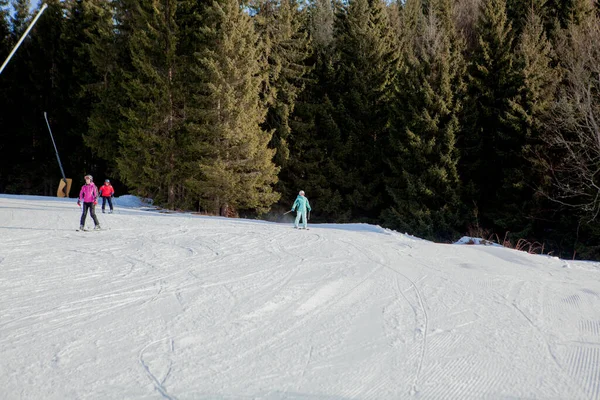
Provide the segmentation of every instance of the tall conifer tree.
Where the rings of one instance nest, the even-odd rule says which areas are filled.
[[[342,134],[334,118],[336,109],[331,99],[336,96],[335,83],[336,75],[334,67],[338,59],[338,53],[333,45],[334,8],[331,0],[315,0],[308,9],[307,29],[310,34],[311,56],[309,63],[312,67],[306,81],[306,88],[301,92],[295,108],[294,115],[290,122],[291,132],[289,140],[290,146],[290,159],[283,167],[280,175],[283,191],[283,207],[287,209],[300,189],[305,190],[310,196],[315,218],[331,221],[349,221],[351,211],[345,206],[340,189],[347,186],[346,176],[341,162],[348,156],[348,143],[342,141]]]
[[[431,239],[452,239],[454,230],[458,226],[459,204],[459,179],[457,171],[458,154],[455,144],[459,127],[458,116],[461,106],[461,95],[464,91],[465,64],[461,53],[463,46],[457,35],[451,16],[452,12],[451,3],[446,0],[431,0],[426,17],[422,13],[419,0],[409,0],[406,6],[403,24],[405,31],[402,36],[407,39],[403,52],[402,72],[398,76],[397,96],[394,106],[389,162],[392,173],[386,184],[394,205],[383,214],[389,226]]]
[[[526,26],[527,26],[529,17],[532,11],[535,11],[537,17],[548,23],[552,21],[545,21],[546,12],[546,8],[545,6],[548,0],[506,0],[507,17],[511,22],[514,34],[516,37],[520,36]]]
[[[304,20],[306,13],[299,10],[299,6],[295,0],[259,0],[254,2],[256,11],[254,19],[256,24],[257,30],[264,45],[263,51],[269,65],[269,73],[263,95],[268,106],[268,111],[263,127],[268,130],[273,129],[273,135],[270,146],[276,149],[276,154],[274,160],[277,165],[284,166],[289,158],[288,140],[290,133],[289,118],[294,109],[297,97],[304,85],[301,78],[309,71],[305,63],[309,56],[308,37]]]
[[[136,190],[138,194],[152,197],[160,204],[166,204],[170,209],[178,206],[183,197],[181,178],[178,173],[179,167],[180,142],[184,137],[182,130],[184,123],[181,113],[182,89],[185,79],[177,63],[177,28],[175,17],[177,2],[173,0],[151,0],[131,1],[122,1],[130,30],[127,34],[126,43],[132,67],[119,70],[123,77],[122,87],[121,116],[123,121],[119,128],[119,141],[121,145],[117,160],[120,175],[129,187]]]
[[[387,147],[387,127],[389,119],[388,107],[392,90],[392,84],[397,67],[398,57],[398,45],[386,11],[384,2],[380,0],[350,0],[337,18],[335,41],[340,56],[336,71],[337,75],[337,97],[332,98],[336,108],[336,121],[349,147],[347,158],[339,160],[341,168],[347,173],[341,189],[353,216],[357,218],[370,219],[378,218],[385,202],[383,150]]]
[[[86,102],[89,102],[89,111],[88,126],[84,134],[85,143],[91,150],[94,155],[103,160],[116,176],[116,161],[120,151],[119,138],[118,134],[121,121],[121,102],[125,100],[122,95],[122,83],[125,76],[120,72],[130,64],[127,47],[129,29],[127,20],[124,16],[125,12],[116,1],[92,0],[81,0],[72,5],[73,18],[71,40],[75,40],[74,51],[79,60],[89,59],[90,66],[84,70],[86,63],[76,62],[74,66],[83,77],[82,98],[78,105],[86,109]]]
[[[468,99],[464,120],[464,128],[459,145],[462,151],[461,163],[463,180],[467,182],[466,203],[474,203],[483,226],[502,229],[508,228],[510,216],[505,206],[514,200],[511,186],[522,160],[522,150],[525,145],[522,126],[515,123],[516,115],[521,113],[516,102],[520,86],[518,74],[514,64],[512,29],[506,15],[505,0],[488,0],[482,4],[483,8],[477,25],[478,35],[478,47],[473,55],[469,70]]]
[[[267,109],[260,93],[267,79],[267,64],[261,54],[260,42],[250,17],[242,8],[237,0],[224,0],[209,7],[203,34],[207,41],[207,47],[198,53],[198,66],[192,70],[200,85],[194,101],[197,106],[195,118],[198,122],[192,129],[193,138],[190,143],[196,150],[196,162],[192,161],[190,169],[195,175],[185,181],[198,198],[201,207],[209,212],[230,215],[238,210],[247,209],[265,213],[280,195],[272,190],[277,180],[278,169],[273,162],[274,150],[267,148],[273,133],[262,128]]]
[[[525,25],[517,49],[516,66],[519,70],[521,78],[521,86],[515,109],[521,111],[515,115],[514,123],[522,128],[524,134],[523,146],[514,150],[522,155],[521,166],[515,166],[515,171],[510,182],[517,195],[514,201],[510,202],[507,206],[515,217],[520,218],[520,223],[513,225],[512,229],[528,230],[520,233],[523,237],[532,234],[536,218],[544,217],[540,208],[542,199],[535,195],[537,191],[547,191],[548,185],[547,179],[548,172],[545,167],[537,162],[539,155],[545,153],[545,145],[542,139],[545,130],[543,122],[555,98],[556,87],[559,80],[559,76],[556,69],[552,67],[555,57],[551,44],[546,37],[543,20],[538,16],[536,8],[529,9]]]

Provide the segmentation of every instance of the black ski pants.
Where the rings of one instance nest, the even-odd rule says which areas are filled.
[[[85,222],[88,211],[89,210],[90,215],[92,218],[96,226],[100,225],[99,224],[98,220],[95,213],[95,206],[93,202],[84,202],[83,205],[83,211],[80,222],[80,225],[83,226],[85,225]]]
[[[106,210],[105,209],[106,202],[108,201],[109,207],[111,212],[112,211],[113,211],[112,197],[110,196],[106,197],[102,196],[102,211]]]

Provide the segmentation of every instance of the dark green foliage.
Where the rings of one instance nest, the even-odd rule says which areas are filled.
[[[261,45],[251,19],[241,8],[236,0],[226,0],[221,4],[215,3],[208,10],[208,18],[202,34],[207,38],[207,46],[197,53],[197,66],[193,69],[194,79],[199,85],[195,96],[194,125],[189,127],[195,137],[189,142],[195,152],[188,167],[192,174],[186,181],[187,187],[197,196],[200,206],[209,212],[227,214],[228,210],[253,209],[260,213],[268,211],[271,205],[279,199],[279,194],[272,190],[277,180],[278,169],[272,162],[274,150],[267,148],[273,132],[261,128],[267,109],[261,98],[261,91],[268,78],[265,58],[260,55]]]
[[[181,150],[180,143],[184,123],[181,106],[183,102],[182,89],[184,78],[176,57],[177,47],[177,27],[175,19],[176,1],[166,0],[158,2],[148,0],[142,1],[122,2],[123,28],[129,29],[124,42],[131,62],[123,65],[119,72],[123,78],[120,84],[121,95],[120,106],[120,114],[121,120],[118,126],[118,134],[120,147],[117,158],[118,171],[125,183],[139,194],[155,198],[159,204],[165,204],[170,208],[176,207],[182,178],[178,174],[178,156]]]
[[[548,0],[506,0],[506,10],[508,19],[511,21],[514,35],[517,37],[520,36],[524,28],[529,24],[528,20],[529,16],[533,11],[539,18],[550,26],[553,22],[550,18],[546,18],[547,15],[553,15],[548,10],[548,8],[552,7]]]
[[[405,44],[403,50],[402,68],[397,78],[397,88],[393,111],[392,130],[388,160],[391,174],[387,182],[387,189],[393,200],[392,206],[384,213],[385,222],[392,227],[426,238],[450,240],[456,236],[455,228],[459,225],[458,217],[460,213],[459,191],[460,185],[457,170],[458,154],[455,144],[459,127],[458,116],[461,106],[461,95],[464,91],[464,63],[461,52],[462,45],[456,36],[453,22],[448,18],[451,10],[449,1],[432,0],[427,16],[422,14],[419,0],[409,1],[406,6],[403,21]]]
[[[517,50],[516,66],[519,71],[521,82],[519,96],[516,100],[520,106],[514,108],[521,112],[515,116],[515,122],[524,133],[520,165],[518,165],[522,182],[513,181],[520,189],[514,201],[506,205],[507,209],[519,217],[521,225],[528,235],[532,235],[536,226],[535,219],[544,219],[547,211],[547,203],[541,193],[548,191],[548,173],[544,164],[539,162],[539,156],[543,153],[546,146],[543,139],[545,130],[543,122],[555,98],[555,93],[559,78],[557,71],[552,68],[554,53],[550,43],[546,38],[542,20],[533,10],[528,13],[525,26]]]
[[[491,0],[483,3],[483,8],[478,25],[478,46],[469,67],[468,98],[465,109],[463,132],[459,144],[462,153],[461,164],[461,174],[463,181],[467,186],[464,199],[466,204],[476,204],[483,226],[508,227],[517,217],[505,208],[514,204],[515,196],[522,188],[522,158],[525,134],[519,116],[522,112],[518,99],[520,85],[518,71],[514,64],[513,49],[513,37],[510,23],[507,19],[504,0]]]
[[[124,78],[120,72],[129,59],[126,53],[126,34],[121,30],[122,35],[115,37],[115,28],[123,28],[125,23],[119,19],[121,8],[116,8],[116,2],[109,2],[101,0],[82,0],[73,4],[72,15],[72,37],[74,48],[74,53],[81,59],[88,59],[87,63],[76,63],[77,72],[85,77],[80,90],[79,112],[85,110],[85,114],[90,116],[83,122],[88,124],[82,131],[85,143],[93,152],[97,156],[106,162],[110,170],[116,172],[116,158],[119,153],[119,146],[118,133],[120,117],[119,108],[122,94],[120,83]],[[117,19],[116,26],[113,18]]]
[[[261,0],[255,2],[256,13],[254,15],[255,24],[264,47],[263,53],[267,60],[269,71],[263,94],[268,110],[263,127],[267,130],[273,130],[273,135],[270,146],[276,150],[274,161],[278,166],[284,166],[289,159],[288,141],[290,134],[289,119],[294,110],[296,99],[304,85],[302,78],[308,71],[305,61],[310,56],[308,44],[308,34],[304,28],[307,24],[303,21],[307,12],[301,12],[296,1],[292,0],[275,1],[271,0]]]
[[[599,216],[596,170],[598,166],[597,132],[600,54],[597,16],[590,0],[412,0],[396,2],[373,0],[214,0],[47,0],[49,6],[0,77],[0,192],[54,195],[61,174],[43,115],[47,111],[66,174],[79,187],[83,173],[126,183],[133,193],[153,198],[158,205],[229,215],[258,215],[272,208],[287,210],[301,188],[310,197],[314,221],[335,222],[363,221],[381,224],[427,238],[448,241],[474,225],[503,237],[541,242],[561,256],[599,257],[594,242],[600,235],[590,222]],[[28,0],[9,0],[0,0],[0,56],[3,61],[35,15]]]
[[[340,55],[335,66],[335,93],[330,94],[335,110],[334,118],[340,130],[347,152],[335,162],[345,173],[346,188],[341,188],[342,196],[353,218],[372,220],[379,217],[386,201],[386,196],[384,184],[385,165],[383,161],[383,150],[387,145],[389,110],[388,106],[392,91],[392,85],[397,68],[398,56],[398,45],[382,1],[355,0],[349,2],[337,16],[335,28],[335,46]]]
[[[345,172],[339,162],[349,156],[349,145],[342,141],[342,134],[336,122],[336,109],[330,98],[336,95],[335,83],[336,77],[335,66],[338,54],[332,46],[334,16],[332,4],[327,0],[317,0],[308,10],[307,29],[311,35],[312,56],[308,62],[313,66],[308,76],[306,87],[299,95],[293,116],[290,121],[291,133],[289,139],[290,159],[282,168],[280,175],[282,193],[281,208],[288,209],[300,190],[305,190],[313,208],[313,219],[324,221],[351,221],[350,210],[345,203],[341,193],[350,190],[351,182],[346,179]]]
[[[592,10],[590,6],[590,0],[546,0],[544,5],[545,11],[545,15],[550,19],[554,20],[559,27],[564,29],[571,24],[579,24]]]

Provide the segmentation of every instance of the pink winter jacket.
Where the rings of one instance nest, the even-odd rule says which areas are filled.
[[[93,202],[97,200],[98,196],[98,190],[94,183],[89,182],[91,183],[90,184],[86,184],[82,186],[79,196],[79,201],[88,202]]]

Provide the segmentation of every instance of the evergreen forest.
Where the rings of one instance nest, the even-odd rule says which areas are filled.
[[[92,174],[97,184],[110,177],[118,195],[129,193],[148,198],[161,207],[213,215],[280,220],[302,188],[312,205],[311,222],[375,224],[446,244],[465,235],[476,236],[526,251],[580,259],[600,259],[600,4],[595,0],[64,0],[43,0],[47,7],[0,75],[0,193],[55,196],[61,175],[48,123],[66,176],[74,181],[69,197],[76,197],[85,174]],[[36,0],[0,0],[0,63],[7,58],[40,9]]]

